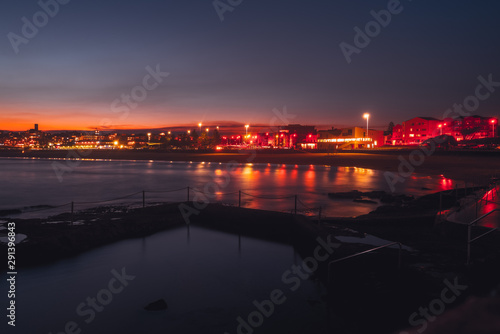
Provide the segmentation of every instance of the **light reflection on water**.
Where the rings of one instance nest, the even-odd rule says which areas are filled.
[[[63,174],[63,182],[60,183],[52,166],[55,160],[31,159],[0,159],[0,165],[2,185],[0,192],[1,199],[0,209],[8,209],[40,205],[59,205],[73,201],[77,202],[100,201],[119,197],[143,190],[164,190],[177,189],[189,186],[200,191],[212,181],[216,182],[219,187],[208,187],[216,196],[212,201],[222,202],[234,205],[238,205],[238,194],[224,195],[242,190],[255,196],[272,196],[281,197],[298,195],[300,201],[310,208],[323,207],[323,216],[355,216],[368,213],[374,209],[377,205],[362,203],[355,203],[349,200],[333,200],[326,197],[329,192],[384,190],[390,192],[390,188],[382,171],[352,167],[338,167],[307,165],[259,164],[237,164],[232,171],[228,174],[228,164],[210,163],[154,161],[79,161],[79,165],[71,171]],[[451,189],[455,186],[452,180],[434,176],[413,175],[404,182],[396,184],[396,193],[402,193],[418,196],[437,191]],[[243,194],[242,205],[251,208],[285,211],[289,212],[294,209],[294,199],[275,200],[249,197]],[[164,201],[186,201],[186,191],[180,191],[176,193],[147,193],[147,202]],[[132,199],[137,202],[142,200],[141,195]],[[298,210],[306,208],[299,203]],[[59,163],[67,163],[63,159]],[[77,205],[76,209],[84,208]]]

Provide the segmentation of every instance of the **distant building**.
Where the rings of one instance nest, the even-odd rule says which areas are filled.
[[[443,134],[454,136],[457,141],[478,139],[491,138],[495,137],[495,126],[498,122],[498,119],[491,117],[484,117],[477,115],[472,115],[474,116],[461,117],[454,119],[449,118],[444,120],[442,124]]]
[[[366,134],[366,128],[354,127],[350,128],[323,130],[318,131],[318,149],[323,150],[349,149],[368,148],[373,148],[384,144],[384,131],[370,130]]]
[[[44,135],[38,128],[38,124],[34,124],[34,128],[27,131],[25,136],[24,143],[24,147],[37,148],[39,148],[45,144],[45,140]]]
[[[289,125],[280,127],[279,131],[276,133],[274,133],[274,144],[273,146],[281,148],[289,148],[312,149],[316,148],[317,131],[315,126],[302,125],[298,124],[289,124]]]
[[[478,139],[491,138],[495,137],[498,132],[494,129],[498,124],[498,119],[491,117],[484,117],[477,115],[455,118],[448,118],[441,120],[430,117],[417,117],[406,121],[401,125],[394,126],[392,134],[388,141],[393,145],[418,145],[430,138],[442,135],[446,135],[454,137],[457,142]]]
[[[439,127],[437,126],[442,122],[436,118],[428,117],[417,117],[404,122],[403,122],[402,126],[403,136],[403,143],[406,145],[417,145],[430,138],[440,135]]]
[[[398,124],[393,127],[393,129],[392,134],[389,140],[389,142],[393,145],[404,145],[403,128],[403,126],[399,124]]]

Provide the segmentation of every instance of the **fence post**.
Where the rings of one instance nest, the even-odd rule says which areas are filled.
[[[238,206],[240,209],[241,205],[241,190],[239,190],[239,199]]]
[[[439,211],[439,222],[443,221],[442,220],[442,190],[440,193]]]
[[[477,220],[478,216],[478,200],[476,197],[475,204],[475,217]]]
[[[295,195],[294,198],[295,198],[294,213],[296,216],[297,212],[297,195]]]
[[[145,192],[143,189],[142,193],[143,197],[143,208],[145,208]]]
[[[190,200],[190,188],[188,185],[187,190],[187,202],[191,201]]]
[[[467,259],[466,264],[469,265],[470,263],[470,251],[471,245],[470,241],[471,235],[471,225],[468,225],[467,238]]]

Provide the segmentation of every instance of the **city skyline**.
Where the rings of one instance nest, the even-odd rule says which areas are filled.
[[[372,113],[371,126],[381,130],[390,122],[399,123],[414,116],[442,118],[444,113],[474,94],[482,78],[493,83],[493,91],[500,80],[498,60],[500,49],[492,40],[495,31],[500,31],[500,24],[495,17],[500,5],[492,0],[476,4],[465,1],[447,1],[436,3],[384,1],[374,3],[368,1],[327,3],[316,1],[307,6],[298,1],[256,2],[243,2],[227,11],[216,9],[211,1],[196,1],[189,3],[163,3],[151,1],[136,3],[109,2],[96,6],[96,2],[48,1],[13,3],[2,13],[0,27],[5,36],[0,44],[2,54],[0,87],[4,93],[0,102],[0,129],[22,131],[36,121],[46,130],[83,130],[97,128],[130,129],[147,129],[203,123],[216,125],[231,121],[237,124],[270,124],[276,116],[272,110],[286,108],[293,117],[285,123],[314,124],[325,127],[362,126],[364,112]],[[488,98],[482,99],[471,114],[499,117],[500,94],[490,91]]]

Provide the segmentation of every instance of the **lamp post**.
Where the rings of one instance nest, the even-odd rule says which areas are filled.
[[[495,119],[491,119],[491,121],[490,121],[492,125],[492,138],[496,137],[495,136],[495,123],[496,123]]]
[[[366,137],[368,137],[369,123],[369,119],[370,115],[369,113],[366,113],[363,115],[363,119],[364,117],[367,121],[367,128],[366,128],[367,130],[365,136]]]
[[[202,124],[201,122],[198,124],[200,131],[199,130],[200,134],[201,136],[202,128]]]
[[[439,124],[438,127],[440,130],[440,135],[442,135],[442,124]]]
[[[247,139],[249,125],[247,125],[249,124],[245,125],[245,140],[244,141],[248,140]]]

